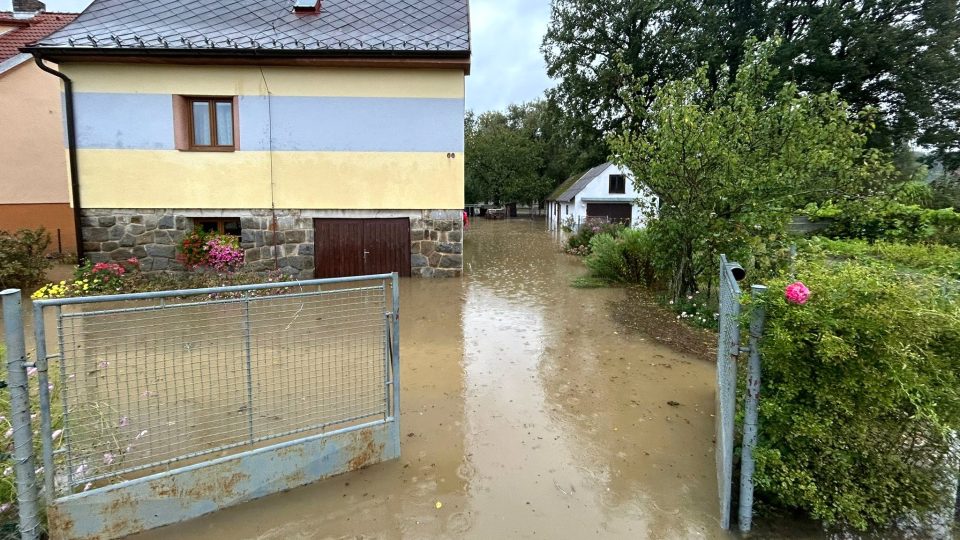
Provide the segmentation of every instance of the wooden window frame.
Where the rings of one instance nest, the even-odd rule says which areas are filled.
[[[238,231],[242,231],[240,224],[241,220],[237,217],[198,217],[193,219],[193,223],[194,227],[201,226],[201,224],[205,222],[210,223],[216,223],[216,232],[223,235],[230,234],[225,232],[225,224],[228,222],[236,223]],[[240,234],[235,235],[239,238]]]
[[[238,129],[236,115],[236,100],[231,96],[184,96],[187,121],[187,145],[185,149],[190,151],[211,152],[232,152],[236,150],[237,133]],[[199,102],[208,103],[209,114],[211,145],[199,145],[195,143],[194,117],[193,104]],[[231,107],[231,121],[233,129],[232,143],[228,145],[215,144],[218,139],[216,115],[216,103],[229,103]]]
[[[608,181],[608,193],[613,194],[626,194],[626,182],[625,175],[621,174],[610,174]],[[619,191],[614,191],[614,181],[615,177],[619,179],[619,183],[621,187]]]

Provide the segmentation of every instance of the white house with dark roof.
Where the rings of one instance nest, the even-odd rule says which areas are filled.
[[[633,174],[626,168],[607,162],[592,168],[581,175],[575,175],[559,186],[547,199],[547,222],[549,231],[558,231],[566,224],[575,229],[591,220],[610,222],[620,222],[639,228],[644,226],[645,217],[638,201],[655,203],[656,198],[648,193],[636,189],[633,179]]]

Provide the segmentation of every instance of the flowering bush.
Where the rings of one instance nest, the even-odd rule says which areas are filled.
[[[140,271],[140,261],[134,257],[122,262],[101,262],[92,265],[88,262],[75,268],[73,280],[63,280],[58,283],[47,284],[36,291],[31,295],[31,299],[56,298],[116,293],[125,291],[127,282],[139,275]]]
[[[755,478],[759,495],[768,503],[805,512],[828,525],[846,525],[861,529],[884,526],[907,516],[920,517],[944,504],[949,496],[949,478],[957,473],[950,456],[950,433],[960,427],[960,294],[944,287],[944,279],[925,274],[900,272],[892,265],[879,263],[800,261],[796,272],[817,294],[808,297],[792,279],[781,278],[769,283],[771,292],[764,299],[767,321],[762,342],[763,372]]]
[[[219,271],[233,271],[243,264],[244,257],[244,253],[236,244],[235,237],[232,244],[218,236],[207,241],[205,245],[206,247],[206,265]]]
[[[798,281],[787,285],[785,289],[785,297],[788,302],[793,304],[802,305],[806,303],[810,295],[810,291],[803,283]]]
[[[178,250],[182,261],[188,266],[194,268],[201,268],[205,267],[212,268],[220,272],[229,272],[236,271],[243,264],[244,254],[240,248],[238,239],[234,236],[203,231],[199,226],[183,238]]]

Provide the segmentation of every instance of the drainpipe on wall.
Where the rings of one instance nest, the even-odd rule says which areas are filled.
[[[81,223],[81,205],[78,168],[77,163],[74,112],[74,99],[71,79],[64,74],[47,66],[35,52],[33,58],[40,69],[61,79],[64,84],[64,110],[66,121],[66,131],[72,198],[73,214],[76,238],[76,245],[78,261],[84,257],[83,241]]]

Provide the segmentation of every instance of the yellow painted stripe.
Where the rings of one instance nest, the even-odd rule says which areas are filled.
[[[464,203],[464,174],[462,153],[450,159],[445,153],[427,152],[382,153],[368,152],[273,152],[273,191],[271,189],[271,158],[269,152],[244,152],[220,153],[138,150],[83,149],[78,151],[82,205],[88,208],[180,208],[203,209],[258,209],[271,207],[271,190],[277,209],[379,209],[388,210],[461,208]]]
[[[421,98],[464,98],[464,76],[462,70],[281,67],[263,67],[263,77],[259,68],[240,66],[174,66],[156,65],[63,63],[59,68],[74,80],[74,90],[78,92],[117,93],[140,93],[192,95],[267,95],[267,87],[272,94],[280,96],[398,97]]]

